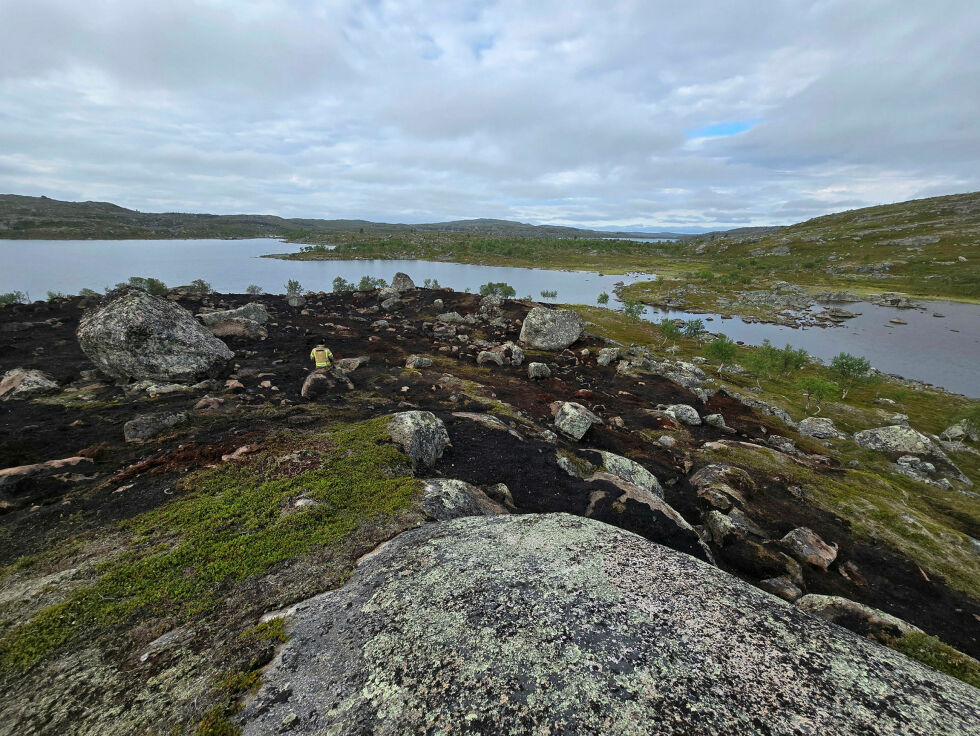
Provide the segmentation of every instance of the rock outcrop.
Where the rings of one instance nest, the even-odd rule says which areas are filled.
[[[813,617],[695,559],[604,524],[562,514],[463,518],[404,533],[367,558],[344,587],[298,604],[286,625],[290,638],[263,677],[263,686],[239,717],[245,736],[280,732],[287,723],[292,734],[443,733],[519,734],[546,727],[551,734],[716,734],[720,733],[949,735],[974,733],[980,713],[975,689]]]
[[[565,309],[555,310],[542,307],[535,307],[525,316],[520,335],[520,342],[529,348],[550,351],[558,351],[566,349],[580,338],[584,329],[584,321],[575,311]]]
[[[200,324],[189,312],[173,302],[137,289],[130,289],[118,293],[101,306],[83,316],[76,333],[81,348],[102,372],[114,378],[192,382],[207,377],[216,377],[224,373],[234,353]]]

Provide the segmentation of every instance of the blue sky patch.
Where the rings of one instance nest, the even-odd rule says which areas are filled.
[[[729,121],[711,124],[687,132],[686,135],[690,138],[719,137],[731,136],[748,131],[761,121],[757,120],[744,120],[742,121]]]

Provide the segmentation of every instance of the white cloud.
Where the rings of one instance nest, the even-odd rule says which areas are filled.
[[[420,221],[482,216],[606,226],[706,227],[794,221],[836,209],[980,187],[980,136],[977,131],[980,5],[951,0],[922,3],[911,0],[758,0],[752,3],[545,0],[492,2],[363,0],[172,0],[168,3],[113,0],[5,0],[0,15],[0,191],[110,201],[137,208]],[[759,123],[740,135],[689,140],[685,132],[748,119]]]

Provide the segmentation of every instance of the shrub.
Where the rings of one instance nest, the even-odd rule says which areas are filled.
[[[686,337],[694,339],[700,344],[700,343],[707,331],[702,320],[699,318],[688,320],[684,323],[683,333]]]
[[[194,279],[189,285],[189,289],[191,292],[200,296],[205,296],[212,293],[214,291],[210,283],[202,279]]]
[[[806,398],[805,410],[809,410],[812,403],[816,405],[816,413],[819,413],[821,402],[833,396],[840,388],[832,382],[817,376],[806,376],[797,381],[797,388]]]
[[[668,340],[677,340],[681,335],[681,330],[675,322],[668,318],[664,318],[658,323],[658,327],[664,336],[664,343]]]
[[[542,298],[556,298],[558,293],[557,290],[541,290],[540,294]]]
[[[835,356],[831,362],[830,369],[842,389],[841,398],[846,398],[849,391],[857,386],[873,382],[876,378],[871,375],[871,366],[869,361],[865,358],[842,352]]]
[[[437,289],[441,288],[437,279],[425,278],[423,283],[424,288],[431,289]]]
[[[100,296],[99,292],[92,289],[86,287],[80,290],[79,296],[83,297],[87,297]]]
[[[499,296],[505,298],[513,298],[516,294],[516,290],[511,286],[505,282],[489,282],[479,287],[480,294],[485,296],[492,295]]]
[[[795,349],[788,344],[779,353],[779,363],[778,368],[780,373],[789,373],[797,371],[804,367],[809,359],[809,355],[805,349]]]
[[[26,302],[27,298],[23,291],[14,291],[0,294],[0,307],[16,303],[22,303]]]
[[[125,282],[121,282],[116,285],[116,289],[128,287],[137,288],[158,296],[163,296],[168,293],[168,289],[165,283],[158,279],[150,277],[142,277],[132,276]]]
[[[335,292],[347,292],[355,290],[355,286],[353,283],[346,280],[341,276],[334,277],[332,284],[332,290]]]
[[[356,288],[359,291],[369,291],[387,286],[386,280],[382,278],[365,275],[361,277],[361,278]]]
[[[622,314],[629,320],[635,322],[640,320],[645,310],[645,305],[639,302],[629,300],[625,300],[623,303]]]
[[[251,284],[246,287],[246,293],[250,295],[258,295],[263,293],[263,288],[255,284]]]
[[[610,298],[609,293],[603,292],[598,295],[597,299],[597,303],[604,305],[608,303]]]
[[[298,295],[302,292],[302,287],[298,280],[291,279],[286,282],[285,286],[286,294],[289,295]]]
[[[725,364],[734,361],[738,351],[736,344],[732,341],[724,334],[720,334],[717,339],[709,343],[704,349],[705,357],[714,362],[718,363],[718,372],[721,372]]]
[[[63,299],[67,298],[66,294],[62,292],[50,291],[50,289],[47,293],[47,300],[50,301],[58,299]]]

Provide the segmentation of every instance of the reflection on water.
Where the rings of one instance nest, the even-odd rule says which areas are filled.
[[[329,291],[336,275],[355,282],[365,275],[390,280],[397,271],[407,272],[420,286],[427,277],[453,289],[477,291],[487,281],[510,283],[520,297],[529,296],[540,301],[593,304],[601,291],[612,294],[615,283],[653,278],[651,273],[608,276],[592,273],[407,260],[293,261],[259,258],[265,253],[292,250],[295,246],[267,239],[242,240],[90,241],[0,241],[0,292],[18,290],[28,292],[32,298],[43,298],[48,290],[73,294],[86,287],[100,291],[133,275],[157,277],[173,287],[203,278],[219,291],[241,293],[252,283],[271,293],[282,293],[287,279],[298,279],[305,289]],[[788,343],[826,360],[843,351],[866,357],[880,370],[922,380],[971,396],[980,396],[980,306],[947,302],[925,302],[927,310],[897,310],[861,303],[846,306],[861,315],[839,327],[795,329],[778,325],[744,323],[741,319],[722,320],[716,315],[698,315],[647,308],[646,317],[657,321],[665,316],[704,319],[710,332],[724,332],[733,339],[756,345],[766,338],[781,346]],[[541,290],[559,292],[555,298],[541,299]],[[909,324],[897,326],[888,321],[898,315]],[[936,310],[946,318],[931,317]]]

